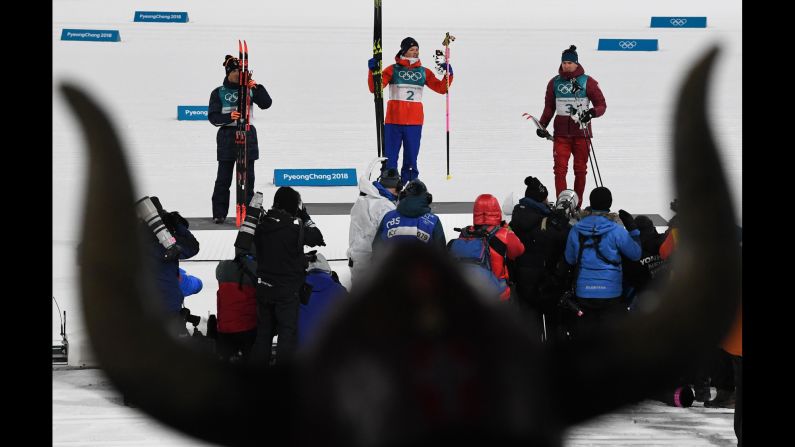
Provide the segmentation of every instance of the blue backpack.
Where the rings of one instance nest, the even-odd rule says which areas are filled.
[[[471,227],[453,229],[460,232],[459,238],[450,241],[447,246],[449,252],[453,258],[462,263],[465,267],[479,283],[487,284],[499,297],[508,287],[506,280],[497,277],[492,270],[490,258],[490,248],[495,250],[504,260],[507,250],[506,244],[494,236],[501,227],[496,227],[489,232],[483,226]]]

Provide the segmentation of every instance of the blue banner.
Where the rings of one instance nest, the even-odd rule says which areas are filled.
[[[188,22],[188,12],[169,12],[147,11],[135,11],[134,22],[169,22],[184,23]]]
[[[177,120],[208,120],[208,106],[178,106],[177,115]]]
[[[651,22],[650,27],[655,28],[707,28],[707,17],[651,17]]]
[[[120,34],[118,30],[100,30],[78,29],[62,29],[61,40],[82,41],[116,42],[120,42]]]
[[[599,39],[598,50],[601,51],[658,51],[658,39]]]
[[[277,186],[354,186],[358,185],[355,168],[342,168],[338,169],[274,169],[274,184]]]

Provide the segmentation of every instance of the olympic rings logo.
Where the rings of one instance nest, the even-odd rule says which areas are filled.
[[[228,102],[237,102],[238,100],[238,94],[235,92],[231,93],[227,93],[225,96],[225,100]]]
[[[619,45],[622,49],[631,49],[636,47],[638,42],[634,41],[621,41],[620,40]]]
[[[681,18],[672,18],[670,21],[670,23],[674,26],[682,26],[686,24],[687,23],[687,19]]]
[[[567,84],[560,84],[558,87],[558,91],[563,94],[567,94],[572,93],[573,89],[572,85],[569,83],[565,83]]]
[[[401,71],[397,74],[402,80],[418,81],[422,78],[422,74],[418,72]]]

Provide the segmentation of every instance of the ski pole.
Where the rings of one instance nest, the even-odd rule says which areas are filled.
[[[579,117],[584,104],[578,99],[578,94],[582,89],[576,79],[572,77],[571,82],[575,97],[575,102],[577,105],[577,111],[575,112],[578,118],[577,121],[588,144],[589,152],[588,158],[591,165],[591,171],[594,176],[594,180],[597,187],[603,186],[601,176],[592,143],[590,133],[588,130],[588,123],[583,123]],[[587,96],[583,99],[587,100]],[[593,152],[593,158],[591,155]]]
[[[447,88],[445,93],[446,97],[446,144],[447,166],[447,180],[451,180],[450,167],[450,123],[449,116],[450,112],[449,89],[450,82],[449,77],[450,76],[449,69],[450,52],[449,47],[450,42],[454,41],[455,37],[451,35],[447,32],[443,41],[443,45],[445,46],[445,59]]]
[[[595,182],[597,173],[599,181],[596,186],[603,186],[604,184],[602,180],[600,170],[598,164],[598,162],[596,158],[595,149],[592,142],[592,138],[589,131],[588,132],[587,125],[584,132],[589,146],[589,160],[590,158],[590,154],[593,154],[593,161],[591,162],[592,166],[592,170],[593,172],[595,163],[596,169],[594,172],[595,178]]]
[[[372,78],[374,86],[374,96],[377,136],[377,156],[380,157],[384,154],[384,113],[383,96],[382,73],[382,0],[374,0],[374,18],[373,57],[377,63],[377,67],[372,73]]]

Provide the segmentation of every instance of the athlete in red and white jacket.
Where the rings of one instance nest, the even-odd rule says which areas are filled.
[[[404,151],[401,172],[402,183],[405,184],[418,177],[417,159],[419,150],[424,116],[422,100],[423,92],[426,85],[432,90],[441,94],[447,93],[448,85],[452,85],[453,79],[452,65],[441,80],[437,79],[432,70],[422,66],[419,57],[419,45],[413,38],[407,37],[401,43],[401,48],[395,57],[395,63],[382,69],[382,88],[389,87],[389,98],[386,111],[384,130],[384,154],[388,158],[386,168],[396,168],[401,145]],[[375,91],[372,73],[368,73],[368,85],[371,93]],[[375,58],[368,60],[368,67],[371,72],[377,68]]]

